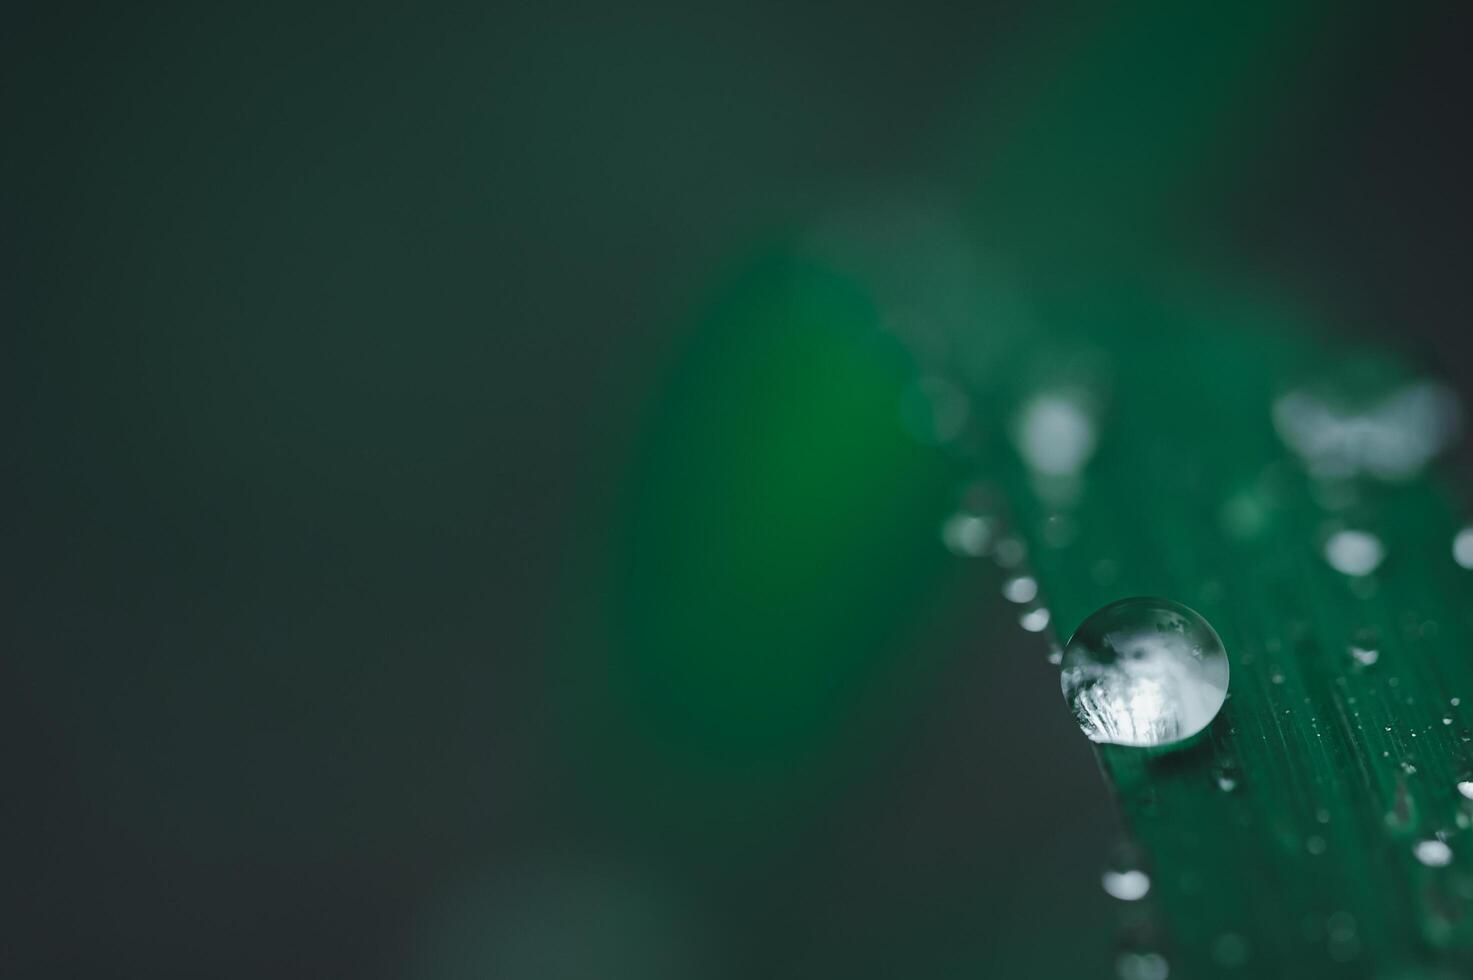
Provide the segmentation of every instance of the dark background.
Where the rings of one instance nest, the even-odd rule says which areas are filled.
[[[989,133],[993,67],[1040,58],[1018,38],[1067,39],[1110,26],[1086,10],[938,4],[886,9],[733,4],[687,9],[341,7],[10,7],[0,39],[0,309],[6,444],[6,602],[0,693],[6,764],[3,958],[11,975],[593,976],[1058,974],[1107,954],[1114,925],[1096,881],[1116,823],[1103,783],[1057,697],[1040,639],[1012,629],[992,572],[905,543],[934,513],[916,502],[885,540],[896,579],[817,578],[813,593],[840,609],[898,595],[853,641],[868,651],[841,699],[802,701],[753,742],[650,734],[618,708],[619,629],[601,613],[645,525],[623,520],[669,390],[678,392],[713,296],[765,249],[837,207],[900,187],[966,194],[965,146]],[[1329,15],[1286,79],[1275,137],[1218,162],[1219,220],[1190,237],[1195,261],[1266,279],[1356,337],[1394,337],[1470,395],[1467,321],[1469,17],[1428,9],[1364,14]]]

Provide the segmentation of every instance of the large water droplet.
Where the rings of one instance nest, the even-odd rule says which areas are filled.
[[[1473,800],[1473,780],[1462,780],[1457,783],[1457,791],[1466,799]]]
[[[1062,691],[1081,729],[1093,741],[1132,746],[1157,746],[1186,739],[1206,728],[1223,705],[1229,682],[1229,666],[1223,643],[1206,620],[1188,607],[1165,599],[1141,597],[1121,600],[1101,608],[1083,622],[1066,645],[1061,674]]]
[[[1381,563],[1385,555],[1384,546],[1376,536],[1368,532],[1356,530],[1341,530],[1333,534],[1326,540],[1324,548],[1325,558],[1333,568],[1344,574],[1352,576],[1363,576],[1371,574]]]

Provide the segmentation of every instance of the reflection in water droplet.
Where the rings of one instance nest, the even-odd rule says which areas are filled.
[[[1029,603],[1037,596],[1038,590],[1037,582],[1031,576],[1021,575],[1007,579],[1003,586],[1003,593],[1006,599],[1014,603],[1021,604]]]
[[[1169,964],[1161,954],[1153,952],[1127,952],[1118,956],[1116,965],[1118,977],[1122,980],[1165,980],[1169,975]]]
[[[1434,839],[1419,841],[1414,847],[1414,854],[1418,861],[1429,867],[1442,867],[1447,865],[1451,862],[1453,855],[1451,848],[1443,841]]]
[[[1135,746],[1163,745],[1191,737],[1207,726],[1223,706],[1229,680],[1229,666],[1223,643],[1204,618],[1184,605],[1159,598],[1132,598],[1109,604],[1088,617],[1066,644],[1061,681],[1062,691],[1081,729],[1093,741]]]
[[[1473,569],[1473,526],[1469,526],[1458,531],[1453,541],[1452,552],[1456,563],[1466,569]]]
[[[1029,632],[1041,632],[1046,628],[1050,620],[1050,611],[1045,607],[1036,607],[1024,612],[1019,619],[1020,625]]]
[[[1374,648],[1353,645],[1349,647],[1349,652],[1352,658],[1359,664],[1363,666],[1370,666],[1375,664],[1379,658],[1379,651]]]
[[[1144,872],[1137,869],[1128,870],[1108,870],[1102,874],[1102,884],[1105,891],[1114,898],[1124,901],[1136,901],[1145,897],[1150,889],[1150,877]]]
[[[942,526],[941,537],[944,544],[953,554],[964,557],[978,557],[986,553],[992,534],[992,525],[988,519],[979,515],[963,511],[952,515]]]

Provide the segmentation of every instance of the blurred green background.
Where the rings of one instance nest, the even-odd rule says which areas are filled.
[[[994,570],[948,554],[936,529],[1005,435],[995,424],[1023,366],[1081,329],[1103,345],[1140,342],[1137,296],[1271,295],[1355,337],[1400,330],[1466,388],[1465,16],[1297,2],[1222,7],[1060,5],[500,7],[198,5],[10,7],[0,41],[0,294],[7,459],[3,697],[8,975],[486,977],[1076,976],[1108,973],[1116,928],[1097,874],[1119,830],[1105,782],[1060,700],[1043,638],[1016,629]],[[944,391],[914,387],[943,357],[958,370],[980,421],[965,452],[948,445]]]

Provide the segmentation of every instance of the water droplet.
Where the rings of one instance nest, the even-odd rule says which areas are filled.
[[[1012,536],[1008,536],[998,540],[993,551],[993,556],[1000,566],[1007,568],[1013,568],[1020,564],[1026,556],[1026,547],[1020,539]]]
[[[1349,652],[1354,661],[1362,666],[1372,666],[1379,660],[1379,651],[1373,647],[1369,647],[1353,645],[1349,647]]]
[[[1078,628],[1065,647],[1060,687],[1081,729],[1093,741],[1135,746],[1157,746],[1186,739],[1206,728],[1222,707],[1229,682],[1229,666],[1223,643],[1205,619],[1186,606],[1165,599],[1140,597],[1118,601],[1096,611]]]
[[[1039,394],[1025,404],[1014,425],[1013,437],[1026,464],[1036,472],[1053,476],[1066,476],[1078,472],[1094,452],[1096,441],[1095,424],[1085,408],[1083,399],[1073,392],[1055,391]]]
[[[1467,526],[1458,531],[1454,538],[1452,549],[1453,556],[1457,564],[1466,569],[1473,569],[1473,526]]]
[[[1456,787],[1459,793],[1466,799],[1473,800],[1473,780],[1463,780],[1458,782]]]
[[[1327,848],[1327,842],[1322,836],[1316,835],[1312,835],[1305,840],[1305,847],[1308,853],[1315,856],[1323,855]]]
[[[1340,530],[1331,535],[1324,544],[1324,556],[1331,566],[1341,573],[1352,576],[1366,576],[1375,571],[1385,557],[1384,546],[1376,536],[1368,532],[1357,530]]]
[[[1003,594],[1008,601],[1019,604],[1025,604],[1030,602],[1037,596],[1038,588],[1036,580],[1025,574],[1007,579],[1003,586]]]
[[[1224,792],[1232,792],[1237,788],[1241,780],[1241,774],[1236,765],[1230,762],[1223,762],[1215,766],[1213,770],[1213,779],[1218,788]]]
[[[969,397],[956,383],[941,377],[930,376],[920,378],[908,386],[901,395],[900,410],[902,425],[913,438],[924,445],[937,446],[951,442],[961,434],[966,425],[970,412]]]
[[[1027,631],[1036,633],[1041,632],[1046,628],[1050,620],[1050,611],[1045,607],[1036,607],[1024,612],[1019,619],[1020,625]]]
[[[1456,707],[1460,705],[1461,701],[1459,697],[1452,697],[1449,702],[1451,706]]]
[[[1108,870],[1102,874],[1102,885],[1105,891],[1114,898],[1124,901],[1136,901],[1145,897],[1150,889],[1150,878],[1145,872],[1137,869],[1127,870]]]
[[[992,524],[987,518],[973,513],[962,511],[954,514],[946,520],[941,529],[941,538],[945,546],[954,554],[964,557],[977,557],[985,554],[992,538]]]
[[[1283,441],[1306,462],[1310,470],[1318,476],[1344,478],[1364,473],[1384,480],[1399,481],[1415,476],[1450,440],[1459,426],[1457,398],[1445,387],[1424,380],[1388,390],[1384,384],[1367,396],[1340,388],[1316,387],[1292,391],[1279,397],[1273,405],[1273,423]]]
[[[1435,839],[1426,839],[1418,842],[1414,847],[1414,854],[1418,861],[1429,867],[1442,867],[1447,865],[1451,862],[1453,855],[1451,848],[1443,841]]]
[[[1062,647],[1055,642],[1051,642],[1049,652],[1047,655],[1047,660],[1051,665],[1058,666],[1062,663],[1063,653]]]
[[[1045,521],[1043,527],[1043,535],[1046,545],[1057,548],[1064,547],[1073,541],[1077,534],[1077,528],[1072,518],[1068,514],[1059,513],[1049,516]]]
[[[1354,958],[1360,950],[1360,944],[1356,931],[1355,919],[1347,912],[1339,911],[1330,915],[1326,922],[1326,930],[1329,956],[1338,962],[1346,962]]]
[[[1214,961],[1218,966],[1225,968],[1235,968],[1244,964],[1248,957],[1248,947],[1246,941],[1240,936],[1234,933],[1223,933],[1214,939],[1211,946],[1211,954]]]
[[[1128,952],[1120,954],[1116,963],[1117,974],[1120,980],[1165,980],[1169,975],[1169,964],[1161,954],[1154,952]]]
[[[1450,726],[1453,722],[1453,718],[1445,716],[1442,719],[1442,725]]]

